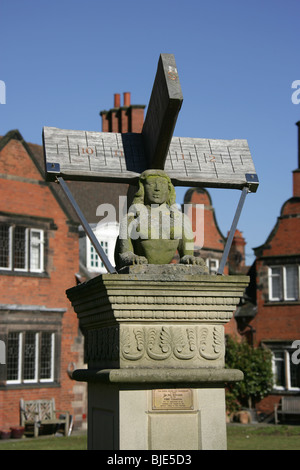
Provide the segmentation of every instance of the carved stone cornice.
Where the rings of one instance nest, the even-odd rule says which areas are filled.
[[[180,269],[175,276],[176,268],[168,267],[159,277],[150,272],[139,272],[124,274],[110,274],[100,276],[66,291],[79,319],[80,326],[85,336],[85,360],[90,367],[111,368],[194,368],[201,367],[220,368],[224,367],[225,344],[224,337],[224,326],[231,318],[249,281],[247,276],[216,276],[192,274],[189,266],[187,270]]]
[[[180,275],[175,279],[169,276],[158,278],[152,275],[142,274],[137,275],[129,274],[115,275],[110,274],[97,277],[87,282],[68,290],[67,294],[78,316],[82,327],[93,324],[99,326],[116,321],[134,321],[143,320],[148,321],[152,319],[156,321],[190,320],[209,321],[214,320],[222,322],[229,321],[249,281],[247,276]]]

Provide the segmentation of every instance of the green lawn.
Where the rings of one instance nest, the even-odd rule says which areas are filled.
[[[0,451],[3,450],[87,450],[87,438],[85,433],[81,435],[73,435],[69,437],[59,436],[60,437],[54,436],[34,438],[11,439],[5,440],[0,440]]]
[[[228,450],[300,450],[300,426],[270,425],[250,425],[234,424],[227,427],[227,432]],[[0,440],[0,450],[83,450],[87,450],[87,443],[86,434],[81,435],[73,435],[67,438],[62,436],[58,437],[53,436],[47,437],[41,437],[37,439],[28,438],[18,439]]]
[[[244,425],[240,424],[238,425],[228,425],[227,430],[227,436],[228,450],[300,450],[300,426],[274,425]]]

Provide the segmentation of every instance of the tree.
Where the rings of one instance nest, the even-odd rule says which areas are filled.
[[[252,347],[245,341],[239,342],[229,336],[227,340],[225,360],[226,368],[241,370],[244,374],[244,380],[230,384],[227,390],[227,402],[229,411],[234,411],[233,408],[242,407],[252,408],[256,403],[269,394],[272,389],[273,383],[272,363],[271,352],[267,349],[260,347]]]

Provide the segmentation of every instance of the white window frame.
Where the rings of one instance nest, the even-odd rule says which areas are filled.
[[[44,230],[40,229],[32,228],[25,228],[25,268],[15,268],[13,264],[13,254],[14,230],[15,226],[23,226],[20,224],[13,225],[5,224],[9,226],[9,267],[0,266],[0,270],[10,271],[15,272],[21,272],[44,273]],[[40,251],[39,253],[40,259],[39,268],[32,267],[31,263],[33,250],[35,246],[32,239],[34,233],[39,233],[40,239],[37,245]]]
[[[291,354],[290,354],[292,350],[291,350],[287,347],[276,347],[278,348],[271,349],[272,355],[272,365],[273,375],[275,379],[275,362],[276,362],[274,353],[277,352],[283,352],[284,372],[285,382],[285,386],[277,385],[276,385],[274,381],[273,389],[276,390],[281,391],[285,390],[290,391],[298,391],[300,390],[300,386],[298,387],[292,387],[291,384],[290,368]]]
[[[46,383],[53,382],[54,380],[54,366],[55,350],[54,352],[55,344],[55,334],[53,331],[51,334],[51,373],[49,378],[44,378],[39,380],[40,383]],[[40,332],[41,335],[46,332]]]
[[[109,256],[109,252],[111,241],[108,240],[108,239],[104,239],[100,241],[100,244],[103,250],[107,256],[108,258]],[[105,269],[105,266],[102,260],[99,257],[101,271],[103,269]],[[106,243],[106,247],[105,245]]]
[[[300,291],[300,266],[293,264],[286,265],[274,265],[268,267],[268,283],[269,301],[278,301],[276,302],[285,301],[292,301],[290,302],[298,301],[300,297],[299,293]],[[297,286],[298,292],[296,298],[292,298],[287,296],[287,281],[286,283],[287,278],[286,269],[292,266],[297,266],[297,273],[298,279]],[[272,280],[275,275],[274,275],[272,271],[274,269],[280,269],[280,273],[278,274],[280,282],[281,288],[281,298],[273,296],[273,287]]]
[[[28,239],[29,235],[28,232],[28,228],[26,228],[25,231],[25,267],[23,268],[17,268],[13,267],[13,270],[16,272],[27,272],[28,270],[28,244],[29,240]],[[13,238],[15,235],[16,234],[13,234]]]
[[[18,377],[17,379],[7,380],[7,384],[19,384],[22,382],[21,379],[22,367],[23,347],[23,333],[21,332],[16,332],[18,335],[18,342],[19,346],[18,351]]]
[[[35,366],[34,373],[34,378],[30,379],[23,379],[23,383],[25,384],[32,383],[36,383],[38,382],[38,378],[39,352],[39,333],[35,332],[34,331],[35,339],[35,353],[34,368]],[[21,334],[24,336],[26,336],[26,332],[25,332]],[[23,357],[22,363],[23,365],[24,355]],[[22,351],[22,356],[23,354],[23,349]],[[25,346],[25,342],[24,340],[24,344]]]
[[[93,245],[88,237],[86,237],[86,261],[87,269],[92,272],[98,272],[101,270],[100,265],[101,260]],[[92,251],[95,258],[94,259],[94,263],[98,262],[98,266],[94,265],[93,267],[92,265]]]
[[[282,266],[270,266],[268,269],[268,286],[269,296],[269,300],[274,301],[279,301],[284,300],[280,297],[275,297],[273,294],[273,286],[272,281],[275,276],[275,275],[272,271],[274,270],[272,269],[280,269],[280,270],[279,274],[276,274],[279,278],[281,289],[281,294],[282,292]]]
[[[93,245],[88,237],[87,236],[86,251],[86,265],[88,270],[92,272],[101,273],[107,272],[106,271],[106,269],[103,263],[103,262],[95,249],[94,245]],[[109,257],[109,251],[111,247],[110,244],[113,242],[107,238],[103,238],[102,240],[98,240],[103,250],[107,257]],[[92,266],[92,249],[95,257],[95,260],[97,260],[98,266]],[[105,248],[104,244],[106,243],[108,244]]]
[[[11,271],[12,269],[12,231],[13,227],[11,225],[7,224],[4,225],[8,225],[9,230],[8,231],[8,235],[9,239],[8,243],[9,247],[8,246],[9,254],[9,265],[8,267],[2,266],[0,266],[0,269],[3,270]]]
[[[86,263],[87,269],[91,272],[104,273],[108,272],[107,271],[102,261],[88,237],[86,237]],[[104,237],[102,238],[104,239],[98,240],[107,257],[110,258],[113,251],[113,246],[111,245],[115,243],[115,240],[111,240],[107,237],[108,238]],[[92,266],[91,257],[91,252],[92,248],[94,252],[94,255],[98,261],[98,266]],[[107,243],[107,247],[104,246],[105,243]]]
[[[34,378],[30,379],[23,379],[24,353],[24,337],[26,333],[25,331],[23,332],[17,332],[19,340],[18,359],[18,378],[11,380],[7,380],[7,385],[19,384],[23,383],[23,384],[46,383],[54,382],[55,356],[55,332],[51,332],[51,374],[49,378],[39,379],[40,372],[41,350],[41,336],[43,333],[47,333],[47,331],[34,332],[35,336],[35,371]]]
[[[284,300],[287,300],[294,301],[299,299],[299,265],[297,270],[296,268],[296,274],[298,277],[298,281],[297,290],[298,290],[296,298],[289,298],[287,295],[287,268],[292,266],[297,268],[297,265],[286,265],[288,266],[283,266],[283,290]]]
[[[30,262],[29,271],[32,272],[40,273],[44,272],[44,230],[38,229],[30,229],[30,243],[29,247],[30,257]],[[39,249],[39,267],[37,268],[32,267],[32,261],[33,257],[32,255],[34,247],[33,236],[33,232],[39,233],[39,240],[37,243],[37,245]]]

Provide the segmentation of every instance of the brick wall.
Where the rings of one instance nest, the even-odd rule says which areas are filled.
[[[256,259],[256,292],[257,314],[251,324],[255,330],[254,339],[254,345],[266,344],[270,345],[275,342],[278,344],[285,342],[290,345],[292,341],[300,339],[300,301],[294,300],[271,301],[269,294],[269,282],[268,278],[269,274],[268,267],[294,264],[300,265],[300,172],[297,170],[293,172],[293,197],[284,203],[281,209],[280,214],[274,227],[266,241],[263,245],[255,249]],[[291,394],[294,390],[290,389],[282,392],[278,390],[271,393],[257,405],[257,409],[262,412],[269,414],[274,411],[274,404],[279,402],[282,395],[287,393]]]
[[[69,364],[80,362],[80,348],[76,347],[76,338],[78,338],[78,323],[77,318],[66,297],[65,290],[75,285],[75,275],[79,268],[79,250],[77,229],[70,222],[52,192],[49,185],[45,183],[42,176],[25,149],[20,140],[10,140],[0,153],[0,213],[9,216],[26,216],[30,218],[46,218],[53,221],[47,235],[46,253],[47,263],[47,277],[15,274],[6,274],[1,271],[0,280],[1,304],[16,305],[33,305],[44,306],[48,308],[62,308],[67,309],[62,317],[62,336],[61,346],[59,382],[58,386],[44,384],[44,386],[24,385],[1,387],[0,392],[0,428],[19,424],[19,399],[55,398],[57,409],[69,410],[73,416],[79,411],[73,408],[73,403],[78,402],[78,393],[74,387],[76,383],[71,380],[67,372]]]
[[[300,302],[269,302],[268,267],[273,265],[290,262],[295,257],[300,256],[300,198],[292,198],[283,205],[280,216],[273,230],[264,245],[256,249],[257,258],[256,262],[257,280],[257,307],[258,313],[252,323],[253,326],[256,330],[255,339],[257,344],[266,339],[284,339],[288,340],[300,338]]]

